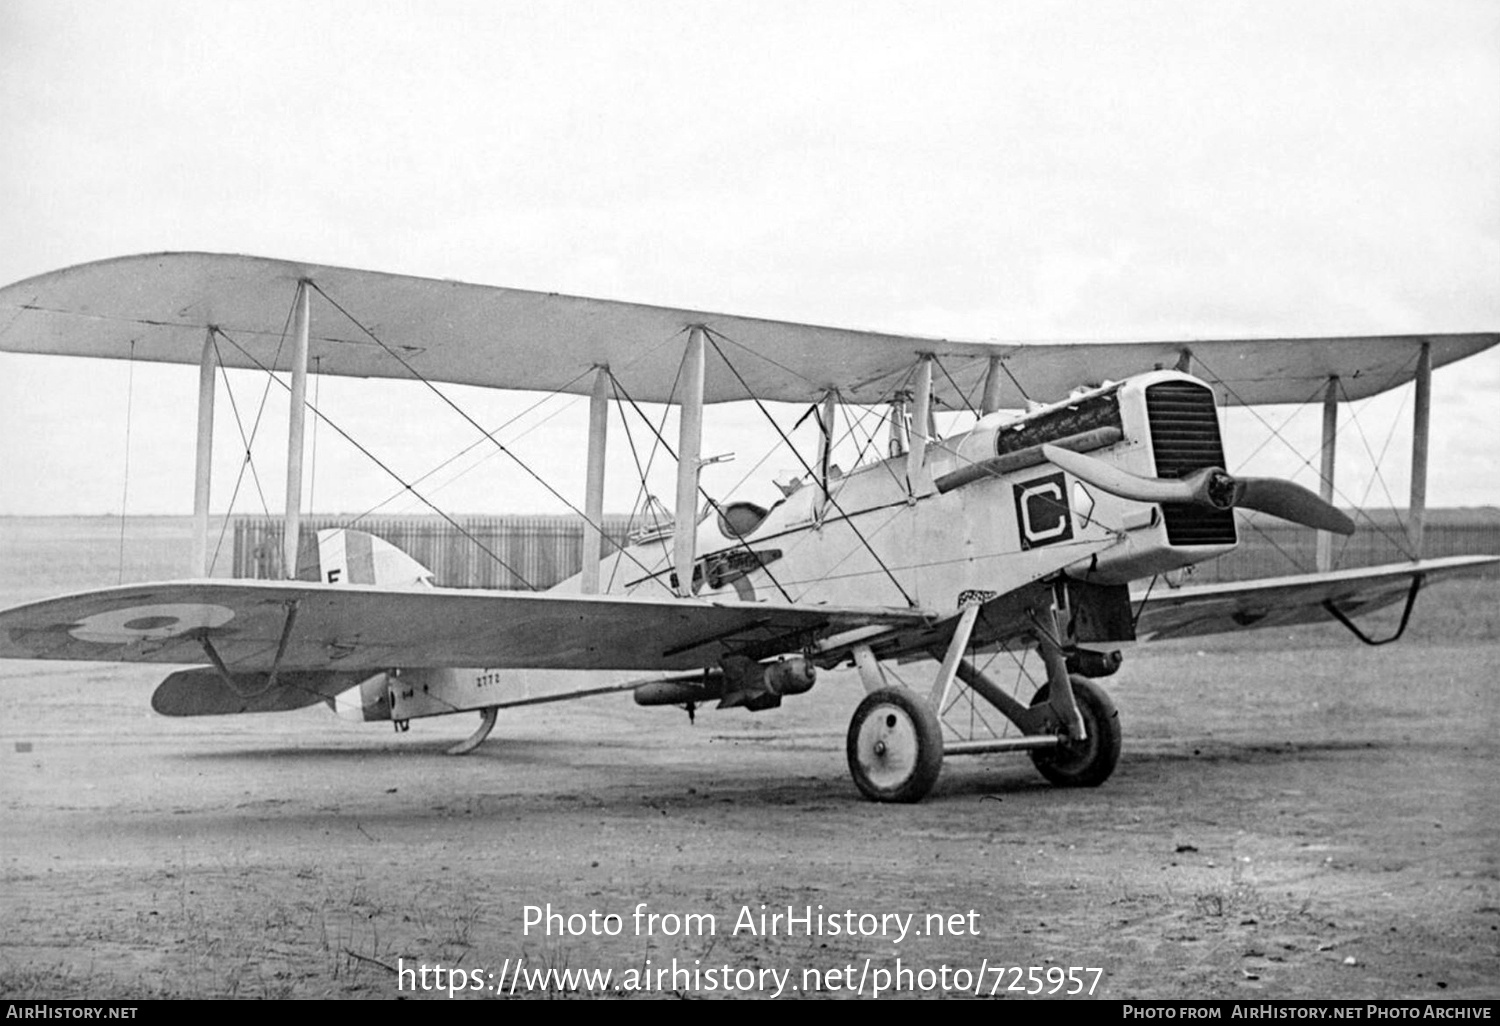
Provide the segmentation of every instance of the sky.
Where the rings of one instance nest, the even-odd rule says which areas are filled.
[[[989,340],[1121,339],[1500,330],[1500,8],[1491,2],[994,2],[424,2],[0,0],[0,283],[110,256],[174,249],[231,252],[836,325]],[[425,512],[405,481],[449,513],[558,512],[582,502],[585,401],[452,388],[453,398],[553,482],[557,495],[537,485],[420,385],[327,379],[313,386],[320,408],[395,471],[392,478],[323,428],[305,495],[319,512]],[[196,370],[0,353],[0,515],[191,512]],[[1494,453],[1500,438],[1500,351],[1435,374],[1430,504],[1500,505]],[[217,403],[214,512],[280,510],[286,399],[260,377],[234,373]],[[1344,412],[1338,469],[1341,505],[1405,506],[1412,395],[1405,390]],[[1230,469],[1287,476],[1314,486],[1319,409],[1276,407],[1227,419]],[[712,409],[703,451],[736,455],[704,471],[709,490],[765,500],[771,473],[799,465],[787,452],[764,457],[775,437],[746,409]],[[614,421],[607,509],[627,512],[639,496],[620,420]],[[255,479],[244,473],[237,415],[248,435],[259,410]],[[654,468],[651,488],[671,502],[670,466]]]

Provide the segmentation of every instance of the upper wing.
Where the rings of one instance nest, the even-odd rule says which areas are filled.
[[[1252,628],[1326,622],[1331,618],[1325,603],[1350,616],[1387,606],[1407,598],[1414,579],[1429,580],[1478,572],[1500,561],[1500,556],[1456,556],[1408,563],[1250,581],[1197,586],[1132,597],[1142,608],[1136,624],[1138,639],[1153,640],[1205,635]]]
[[[222,330],[218,356],[229,367],[286,369],[291,347],[283,343],[295,290],[303,279],[315,284],[310,350],[320,374],[409,379],[415,371],[430,380],[512,389],[589,393],[593,367],[606,365],[636,401],[671,401],[682,347],[665,343],[691,326],[702,325],[719,335],[733,371],[716,358],[709,361],[704,401],[767,400],[811,403],[835,391],[847,402],[874,402],[902,386],[918,354],[937,354],[945,371],[934,382],[934,396],[956,409],[977,394],[991,357],[999,357],[1026,396],[1035,400],[1062,399],[1075,387],[1174,364],[1190,348],[1195,374],[1217,385],[1227,403],[1304,402],[1334,375],[1352,400],[1411,381],[1420,345],[1429,343],[1434,368],[1500,342],[1496,333],[1286,339],[1204,340],[1028,345],[971,342],[833,328],[233,255],[173,253],[107,259],[45,274],[0,289],[0,350],[198,364],[209,326]]]
[[[916,611],[805,606],[438,589],[391,590],[371,587],[246,580],[135,585],[53,599],[0,612],[0,657],[191,664],[218,658],[234,673],[271,670],[356,672],[402,667],[456,667],[647,670],[695,669],[714,663],[723,650],[794,651],[828,633],[875,625],[904,626],[923,624],[929,617]]]

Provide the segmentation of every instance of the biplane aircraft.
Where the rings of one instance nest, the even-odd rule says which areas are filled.
[[[1337,619],[1359,633],[1352,616],[1414,598],[1423,581],[1475,570],[1499,557],[1420,558],[1432,370],[1496,344],[1500,333],[1029,345],[965,342],[829,328],[240,256],[169,252],[84,264],[0,288],[0,350],[199,365],[195,563],[206,579],[107,588],[0,611],[0,657],[175,664],[152,701],[167,716],[290,710],[323,702],[364,719],[394,721],[478,710],[480,728],[454,751],[476,748],[504,707],[628,689],[644,705],[769,708],[812,687],[819,671],[852,664],[866,689],[847,730],[847,760],[858,790],[875,801],[917,801],[931,789],[948,754],[1024,750],[1056,785],[1098,786],[1114,771],[1122,747],[1118,714],[1099,680],[1117,669],[1122,642]],[[590,397],[583,573],[546,593],[433,588],[427,570],[389,544],[350,528],[303,538],[300,521],[306,387],[311,359],[320,373],[568,393]],[[220,366],[286,374],[291,397],[281,580],[208,579],[205,561],[216,375]],[[1330,570],[1327,540],[1355,526],[1331,501],[1336,404],[1416,381],[1410,562],[1366,569]],[[772,501],[719,501],[700,488],[704,407],[735,402],[806,404],[821,431],[820,450]],[[680,406],[672,521],[605,552],[601,530],[610,403]],[[1224,406],[1307,401],[1324,397],[1324,484],[1319,494],[1287,481],[1228,474],[1219,421]],[[1237,508],[1261,511],[1320,531],[1319,570],[1272,580],[1131,592],[1131,587],[1226,554],[1239,543]],[[879,455],[843,473],[831,462],[837,409],[848,404],[883,410]],[[1010,723],[1001,737],[946,738],[940,716],[960,683]],[[1039,655],[1045,682],[1024,702],[985,673],[975,656],[1004,646]],[[970,408],[973,426],[940,438],[934,413]],[[937,666],[920,690],[895,679],[898,662]],[[582,687],[580,671],[611,671],[611,681]]]

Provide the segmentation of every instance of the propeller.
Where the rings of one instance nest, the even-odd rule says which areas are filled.
[[[1139,502],[1196,504],[1224,510],[1238,507],[1252,509],[1313,528],[1343,535],[1353,535],[1356,526],[1351,519],[1312,491],[1289,481],[1271,478],[1236,478],[1220,468],[1205,468],[1181,479],[1151,478],[1131,473],[1104,461],[1045,443],[1041,448],[1043,457],[1080,480],[1118,497]]]

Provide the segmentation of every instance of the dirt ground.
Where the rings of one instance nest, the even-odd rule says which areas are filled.
[[[826,674],[811,693],[766,714],[639,708],[620,695],[509,713],[475,756],[451,759],[441,749],[473,728],[469,717],[416,722],[408,734],[335,720],[326,710],[180,722],[154,716],[147,703],[160,669],[0,661],[0,873],[0,997],[366,997],[446,997],[451,978],[391,970],[456,966],[461,998],[507,993],[519,958],[530,971],[611,970],[610,981],[522,977],[514,994],[733,996],[820,993],[850,997],[854,986],[936,996],[958,988],[1019,998],[1029,982],[999,968],[1041,966],[1036,985],[1112,998],[1495,998],[1500,995],[1500,707],[1495,580],[1435,589],[1405,642],[1367,649],[1335,628],[1134,647],[1109,687],[1121,709],[1126,750],[1116,775],[1099,789],[1068,791],[1047,786],[1023,755],[950,758],[933,795],[916,807],[879,806],[860,800],[844,768],[844,728],[861,692],[854,674]],[[774,936],[759,930],[761,910],[815,917],[775,923]],[[527,926],[549,908],[563,919]]]

